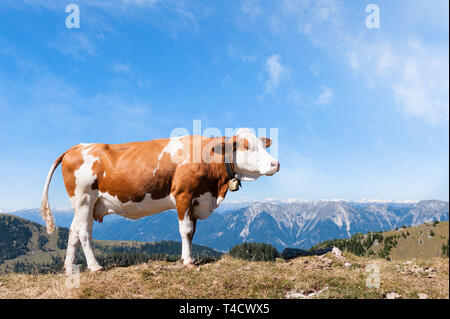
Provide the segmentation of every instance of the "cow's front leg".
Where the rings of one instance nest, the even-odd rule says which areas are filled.
[[[193,236],[195,232],[196,223],[197,219],[195,218],[191,218],[188,213],[186,213],[184,219],[179,221],[179,230],[181,235],[182,241],[182,256],[183,264],[187,266],[194,266],[194,260],[192,252],[192,244]]]
[[[194,260],[192,250],[192,241],[195,230],[196,222],[195,218],[192,219],[187,216],[184,219],[179,221],[179,230],[181,235],[182,241],[182,256],[183,264],[190,267],[194,266]]]
[[[185,199],[184,203],[177,203],[177,208],[179,220],[179,229],[182,241],[182,256],[183,264],[189,267],[194,266],[194,260],[192,252],[192,240],[195,232],[196,224],[197,219],[193,216],[192,212],[192,208],[189,201]]]

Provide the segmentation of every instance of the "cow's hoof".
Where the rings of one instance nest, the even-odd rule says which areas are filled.
[[[184,265],[184,266],[190,269],[196,268],[196,266],[193,262],[189,262],[185,264]]]
[[[65,271],[65,275],[67,276],[71,276],[75,274],[74,273],[72,269],[66,269]]]
[[[91,273],[93,273],[103,271],[103,267],[101,266],[97,266],[89,269]]]
[[[64,265],[63,268],[65,271],[66,276],[71,276],[75,274],[74,269],[74,267],[70,266],[68,266]]]

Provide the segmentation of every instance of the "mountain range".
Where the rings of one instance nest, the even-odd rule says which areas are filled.
[[[198,222],[194,240],[194,244],[205,245],[220,251],[227,251],[235,245],[244,242],[263,242],[272,244],[281,251],[286,247],[293,247],[307,249],[321,241],[332,239],[348,238],[357,233],[391,230],[403,226],[413,226],[436,220],[441,221],[449,221],[449,202],[437,200],[425,200],[417,202],[403,202],[367,201],[355,202],[340,200],[322,200],[316,201],[294,200],[268,200],[259,202],[228,203],[208,218]],[[180,241],[176,211],[169,211],[134,221],[117,216],[107,216],[102,224],[95,223],[93,235],[95,239],[106,240],[115,240],[152,241],[171,240]],[[5,212],[43,224],[43,222],[36,208],[11,212]],[[69,227],[73,216],[73,211],[60,211],[54,210],[56,225]]]

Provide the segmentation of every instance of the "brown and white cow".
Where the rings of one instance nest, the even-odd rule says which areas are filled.
[[[247,181],[254,180],[263,175],[272,175],[279,170],[280,164],[264,149],[270,146],[271,140],[267,138],[258,138],[248,129],[239,129],[234,137],[207,138],[200,136],[185,136],[122,144],[78,144],[64,153],[55,161],[48,174],[43,193],[41,211],[47,224],[47,232],[52,233],[55,229],[53,216],[48,203],[48,188],[55,169],[61,163],[65,186],[75,212],[73,221],[70,228],[65,265],[66,273],[72,273],[75,254],[81,241],[88,268],[92,271],[97,271],[102,269],[95,258],[92,247],[92,232],[93,220],[102,222],[104,215],[116,214],[133,219],[137,219],[171,209],[177,210],[182,241],[182,258],[185,265],[192,266],[193,262],[191,246],[197,219],[205,219],[216,209],[223,200],[229,188],[230,181],[242,180]]]

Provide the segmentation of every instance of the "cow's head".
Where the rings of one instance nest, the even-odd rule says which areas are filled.
[[[256,136],[249,128],[242,128],[237,131],[236,135],[231,138],[227,143],[233,143],[232,149],[233,153],[232,159],[237,176],[240,180],[247,181],[255,180],[262,175],[272,175],[279,171],[280,167],[279,162],[272,157],[265,149],[270,146],[272,142],[269,138],[262,137],[258,138]]]

